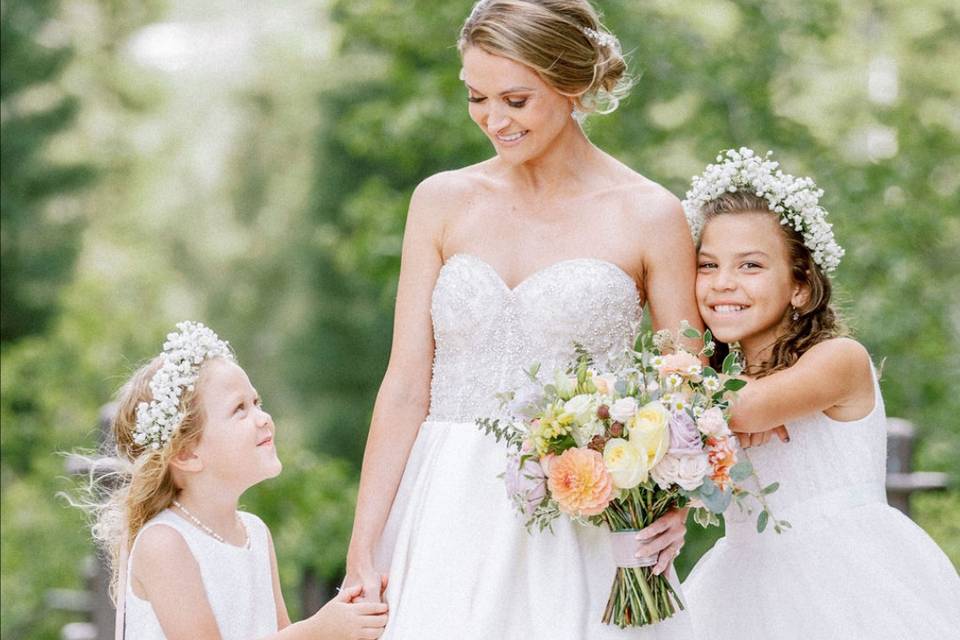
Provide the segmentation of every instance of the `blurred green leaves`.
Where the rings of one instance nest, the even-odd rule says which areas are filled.
[[[390,348],[393,304],[407,200],[415,185],[430,174],[484,160],[493,150],[468,116],[455,41],[471,2],[362,0],[273,4],[191,3],[3,0],[0,50],[2,257],[2,463],[3,637],[55,637],[60,620],[44,615],[41,594],[49,587],[75,586],[87,537],[80,517],[54,500],[63,463],[52,452],[94,445],[97,410],[178,319],[202,319],[230,341],[277,421],[283,474],[242,499],[272,527],[289,603],[305,568],[327,581],[339,580],[369,416]],[[838,298],[876,361],[886,360],[882,384],[889,414],[912,419],[920,432],[916,468],[951,471],[960,453],[957,314],[960,307],[960,111],[960,89],[951,62],[960,58],[960,11],[950,0],[876,1],[654,0],[641,4],[613,0],[597,3],[628,53],[638,85],[614,114],[588,119],[587,130],[595,144],[679,195],[721,148],[743,145],[774,150],[788,172],[815,177],[847,255],[836,276]],[[146,25],[182,28],[220,24],[225,58],[171,69],[146,66],[134,54]],[[960,562],[954,538],[960,521],[956,489],[916,499],[918,521]],[[716,535],[694,533],[677,563],[683,576]]]

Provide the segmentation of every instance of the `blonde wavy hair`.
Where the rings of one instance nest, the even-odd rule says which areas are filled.
[[[111,595],[116,603],[122,549],[129,551],[133,541],[147,521],[171,505],[180,490],[175,481],[170,462],[180,453],[191,449],[199,443],[204,423],[200,399],[206,365],[215,358],[205,360],[201,366],[198,380],[193,389],[184,389],[181,402],[184,418],[169,443],[158,449],[136,444],[134,438],[138,404],[154,399],[148,384],[163,362],[161,355],[139,368],[117,393],[116,412],[112,422],[113,450],[105,452],[110,457],[92,460],[89,482],[82,499],[72,499],[71,503],[86,510],[92,518],[92,535],[109,559],[112,570]],[[98,473],[106,464],[111,468],[108,474]]]
[[[788,225],[778,225],[787,242],[793,280],[797,283],[808,287],[809,297],[804,305],[788,312],[797,314],[797,320],[790,319],[786,332],[775,341],[769,360],[762,363],[747,363],[746,373],[753,376],[762,377],[790,367],[807,351],[818,343],[836,337],[849,335],[849,329],[838,310],[831,304],[832,288],[830,279],[815,262],[801,234]],[[751,193],[739,192],[730,192],[704,204],[702,208],[705,228],[711,220],[721,215],[755,212],[771,212],[767,200]],[[721,361],[729,350],[725,348],[718,350],[713,359]]]
[[[582,114],[596,113],[605,114],[614,111],[634,83],[627,73],[627,65],[616,37],[602,26],[599,14],[587,0],[479,0],[462,27],[458,41],[458,49],[461,55],[471,46],[476,46],[491,54],[501,56],[531,67],[557,92],[573,99],[576,111]]]

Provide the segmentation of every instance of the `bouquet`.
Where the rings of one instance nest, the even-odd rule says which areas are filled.
[[[641,334],[617,371],[597,371],[589,354],[577,345],[571,365],[542,381],[536,364],[527,373],[531,383],[519,397],[513,391],[498,394],[510,418],[483,418],[476,421],[481,430],[508,444],[507,468],[504,474],[508,495],[524,518],[527,529],[552,529],[552,522],[562,515],[581,523],[608,527],[618,567],[602,622],[623,627],[653,624],[670,617],[683,606],[666,577],[651,574],[656,558],[635,558],[636,533],[673,508],[695,506],[694,520],[703,526],[719,524],[718,516],[733,501],[755,495],[764,507],[757,523],[761,531],[770,516],[763,496],[776,490],[776,482],[755,493],[736,484],[755,474],[748,460],[740,460],[736,440],[728,426],[728,410],[733,394],[747,383],[736,377],[742,370],[734,354],[726,357],[720,372],[701,364],[701,356],[712,356],[714,346],[709,330],[703,334],[684,323],[679,334],[704,343],[698,354],[684,349],[671,331]],[[790,524],[775,520],[778,531]]]

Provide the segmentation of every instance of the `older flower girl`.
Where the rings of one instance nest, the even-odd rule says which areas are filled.
[[[699,637],[712,640],[866,638],[872,639],[955,638],[960,631],[960,580],[947,558],[921,528],[885,502],[886,429],[884,407],[875,370],[864,347],[844,334],[838,317],[830,305],[830,273],[844,256],[818,203],[821,192],[809,178],[798,179],[779,171],[777,163],[744,149],[728,152],[696,179],[684,205],[699,248],[696,290],[701,316],[719,341],[740,344],[751,378],[734,407],[732,427],[749,439],[785,424],[790,442],[777,441],[748,450],[762,487],[778,479],[781,489],[765,497],[768,526],[783,533],[759,532],[755,520],[733,506],[725,513],[726,535],[702,558],[683,586]]]

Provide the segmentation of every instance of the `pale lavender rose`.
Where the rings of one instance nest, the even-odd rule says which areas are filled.
[[[534,458],[528,458],[521,464],[522,453],[509,456],[504,477],[507,491],[508,498],[513,501],[525,517],[530,517],[535,509],[543,500],[547,493],[546,475],[540,464]]]
[[[536,414],[538,406],[543,400],[543,394],[541,390],[532,385],[528,385],[516,393],[508,408],[511,414],[517,416],[532,417]]]
[[[701,434],[694,420],[685,412],[679,412],[672,415],[669,425],[670,429],[670,446],[669,453],[677,456],[697,454],[703,452]]]

